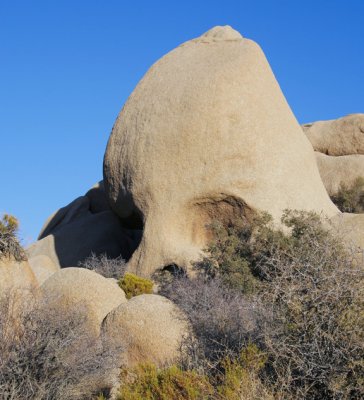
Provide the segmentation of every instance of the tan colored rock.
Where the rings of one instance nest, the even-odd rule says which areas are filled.
[[[319,121],[312,123],[303,125],[302,127],[315,150],[328,155],[337,156],[359,154],[364,154],[364,114],[352,114],[335,120]]]
[[[54,274],[41,285],[41,292],[50,306],[59,306],[60,310],[64,307],[69,308],[78,308],[87,310],[87,325],[96,332],[98,332],[102,321],[110,311],[127,301],[124,293],[116,283],[92,271],[81,268],[65,268]]]
[[[52,275],[57,272],[61,269],[46,255],[39,255],[34,257],[33,257],[28,260],[30,266],[39,284],[40,285]]]
[[[57,226],[46,236],[31,245],[27,249],[27,254],[30,259],[37,256],[42,255],[49,257],[56,266],[63,267],[72,267],[76,266],[93,252],[98,255],[105,253],[111,258],[115,258],[121,255],[125,258],[129,258],[139,242],[140,232],[128,230],[123,227],[118,217],[111,211],[105,211],[94,214],[87,210],[77,215],[78,217]]]
[[[327,191],[330,196],[337,193],[342,183],[349,187],[358,177],[364,177],[364,155],[358,155],[360,154],[334,157],[336,156],[328,156],[317,151],[315,154],[318,167],[322,180]]]
[[[120,113],[110,136],[104,159],[104,182],[112,207],[126,221],[141,219],[144,223],[143,239],[128,265],[129,271],[145,276],[151,275],[156,269],[172,264],[187,267],[190,261],[199,258],[207,240],[206,225],[217,217],[226,221],[250,215],[253,210],[266,210],[278,221],[285,208],[320,211],[330,217],[339,212],[328,197],[318,172],[313,150],[288,105],[262,51],[258,45],[227,26],[214,28],[198,38],[182,44],[154,64],[137,86]]]
[[[17,261],[12,258],[5,257],[0,259],[0,296],[5,293],[15,290],[30,290],[37,287],[38,283],[34,274],[28,262],[29,261]]]
[[[121,255],[125,259],[129,258],[137,246],[140,240],[140,231],[127,229],[122,225],[117,215],[111,211],[104,189],[103,180],[94,185],[84,196],[79,197],[66,206],[60,209],[50,216],[45,223],[39,236],[39,240],[28,247],[27,252],[29,258],[41,256],[49,257],[57,267],[75,267],[92,253],[97,255],[106,253],[109,258],[115,258]]]
[[[160,366],[174,362],[178,359],[181,341],[188,331],[188,325],[180,310],[171,301],[164,297],[153,294],[147,294],[134,297],[111,312],[105,319],[102,326],[102,332],[105,336],[106,340],[112,340],[121,347],[126,347],[122,362],[128,366],[132,366],[141,362],[152,362]]]

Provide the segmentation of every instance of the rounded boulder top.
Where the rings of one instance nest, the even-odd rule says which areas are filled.
[[[207,225],[217,218],[229,223],[258,210],[269,212],[277,222],[285,209],[292,209],[322,212],[328,216],[336,215],[339,211],[330,200],[319,175],[312,147],[299,125],[289,106],[259,45],[228,26],[219,26],[179,46],[164,56],[151,67],[134,90],[121,111],[113,128],[104,157],[104,176],[105,190],[114,211],[131,226],[136,221],[143,226],[143,236],[140,244],[127,266],[128,270],[142,276],[150,276],[156,269],[171,265],[188,267],[190,261],[198,259],[208,240]]]
[[[205,33],[199,37],[191,41],[192,42],[197,42],[195,41],[203,42],[226,41],[237,40],[241,40],[244,38],[243,37],[238,31],[234,30],[231,26],[227,25],[225,26],[216,26],[209,30]]]

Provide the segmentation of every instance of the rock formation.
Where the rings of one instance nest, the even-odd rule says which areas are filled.
[[[335,120],[319,121],[312,123],[302,125],[303,129],[315,150],[321,153],[333,156],[337,156],[359,154],[364,154],[364,114],[352,114]]]
[[[17,261],[11,257],[5,257],[0,259],[0,296],[7,295],[9,291],[16,290],[30,290],[37,287],[38,283],[36,278],[28,262],[29,261]]]
[[[329,198],[320,178],[312,148],[293,115],[262,51],[258,45],[227,26],[214,28],[198,38],[187,42],[173,50],[152,66],[137,86],[120,113],[110,136],[104,159],[104,175],[105,189],[113,209],[128,225],[144,229],[141,243],[128,264],[129,270],[140,275],[149,276],[158,268],[174,264],[184,267],[199,257],[207,239],[205,226],[216,218],[226,222],[238,218],[248,218],[254,210],[267,210],[277,221],[285,208],[322,212],[331,218],[339,212]]]
[[[42,254],[33,257],[28,260],[30,266],[37,280],[39,285],[42,285],[44,281],[46,281],[50,276],[59,271],[59,266],[54,263],[48,256]]]
[[[127,301],[124,293],[114,280],[107,279],[92,271],[81,268],[65,268],[54,274],[44,282],[41,288],[42,295],[46,298],[49,305],[61,308],[63,307],[80,309],[87,317],[87,326],[95,332],[99,332],[101,323],[107,314],[112,310]]]
[[[360,154],[337,156],[330,156],[317,152],[315,154],[318,167],[323,182],[327,191],[330,196],[335,195],[338,191],[341,184],[345,184],[349,188],[358,177],[364,177],[364,155]]]
[[[315,151],[316,160],[321,177],[327,191],[330,196],[336,195],[342,183],[349,188],[358,177],[364,177],[364,114],[352,114],[335,120],[321,121],[302,125],[302,128],[310,141]],[[361,248],[364,248],[364,214],[354,214],[344,213],[331,218],[331,223],[335,231],[339,233],[344,240],[355,253],[358,252],[355,257],[361,262],[363,259],[363,254]]]
[[[162,366],[177,360],[180,354],[180,346],[183,338],[188,332],[188,324],[181,312],[171,301],[162,296],[150,294],[145,294],[134,297],[126,303],[122,304],[105,317],[102,327],[102,334],[105,335],[106,340],[120,342],[120,348],[127,347],[122,355],[122,362],[128,366],[132,366],[139,363],[152,362],[158,365]]]
[[[302,125],[302,128],[310,141],[315,151],[316,159],[320,174],[326,189],[330,196],[336,194],[339,188],[342,183],[349,186],[359,177],[364,177],[364,114],[352,114],[335,120],[321,121]]]
[[[27,250],[29,259],[43,255],[49,257],[56,267],[72,267],[77,266],[79,262],[90,256],[91,252],[98,254],[106,254],[110,257],[117,257],[121,255],[128,260],[139,242],[140,232],[129,230],[122,226],[118,217],[110,208],[103,190],[103,184],[100,182],[84,195],[78,198],[49,217],[42,229],[38,241],[32,244]]]

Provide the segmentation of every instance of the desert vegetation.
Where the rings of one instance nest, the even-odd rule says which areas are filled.
[[[0,259],[5,257],[14,259],[17,261],[21,261],[26,260],[26,256],[17,236],[19,223],[17,219],[9,214],[4,214],[0,221]]]
[[[186,342],[184,366],[203,371],[214,381],[223,379],[227,372],[225,362],[236,364],[240,354],[253,344],[262,358],[260,368],[253,379],[268,393],[272,393],[275,398],[310,399],[360,399],[364,394],[364,336],[363,287],[364,270],[336,236],[326,228],[316,213],[288,212],[282,218],[282,222],[290,233],[275,229],[269,217],[264,215],[254,220],[250,227],[225,227],[212,225],[217,237],[210,247],[210,256],[195,266],[201,273],[195,281],[181,276],[162,289],[165,295],[177,303],[187,314],[192,324],[195,340],[190,339]]]
[[[78,266],[84,268],[92,270],[106,278],[110,278],[119,279],[125,272],[125,260],[120,256],[115,258],[111,258],[104,254],[97,255],[92,252],[89,257],[84,260],[80,262]]]
[[[153,294],[153,281],[138,276],[128,272],[123,275],[119,280],[119,285],[121,289],[123,289],[127,299],[143,294]]]
[[[0,304],[0,398],[6,400],[68,399],[72,400],[93,398],[99,393],[109,389],[115,376],[114,372],[117,365],[117,349],[113,348],[100,337],[96,337],[89,332],[85,324],[86,318],[86,312],[81,305],[76,309],[57,308],[51,307],[34,292],[25,292],[13,291],[2,297]]]
[[[357,177],[351,185],[348,185],[344,183],[341,184],[337,193],[331,197],[332,200],[342,212],[355,213],[364,213],[364,177]]]
[[[206,250],[206,257],[194,265],[197,274],[192,279],[175,267],[159,277],[160,294],[172,300],[187,315],[191,328],[190,333],[182,340],[179,362],[162,366],[146,363],[133,366],[122,365],[123,340],[110,344],[102,335],[98,337],[87,329],[86,321],[87,311],[82,304],[71,310],[52,307],[33,292],[12,292],[2,297],[0,304],[0,397],[6,399],[109,399],[112,386],[113,396],[119,400],[162,400],[173,399],[200,400],[361,399],[364,395],[364,316],[363,307],[364,269],[355,256],[316,213],[288,211],[282,217],[282,229],[278,229],[268,214],[259,214],[249,224],[225,226],[215,222],[210,226],[214,239]],[[97,256],[93,254],[81,265],[111,278],[116,278],[128,298],[153,291],[153,282],[125,272],[123,259],[108,259],[105,255]]]
[[[97,255],[93,253],[83,261],[79,263],[79,267],[92,270],[106,278],[112,278],[117,280],[120,287],[124,292],[127,299],[129,299],[135,296],[143,294],[149,294],[153,293],[153,281],[146,279],[125,271],[126,264],[124,259],[120,256],[116,258],[111,258],[104,254]]]

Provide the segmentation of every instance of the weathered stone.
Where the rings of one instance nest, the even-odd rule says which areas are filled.
[[[37,280],[39,285],[42,285],[44,281],[48,279],[50,276],[59,271],[59,267],[49,257],[45,255],[40,255],[33,257],[28,260],[30,266]]]
[[[207,241],[206,224],[217,218],[227,222],[233,219],[249,217],[254,210],[268,211],[278,222],[284,209],[314,210],[332,216],[339,212],[328,197],[318,172],[313,150],[288,105],[260,47],[252,41],[244,38],[230,27],[216,27],[200,37],[183,44],[169,53],[151,67],[127,101],[113,128],[104,158],[104,184],[112,207],[124,220],[135,226],[144,225],[142,241],[128,264],[128,270],[139,275],[149,276],[158,268],[174,264],[184,267],[188,266],[190,261],[198,259]]]
[[[343,213],[331,219],[331,223],[334,229],[334,232],[340,236],[347,245],[349,250],[353,252],[353,254],[358,261],[362,264],[364,261],[364,214]]]
[[[30,290],[37,287],[38,283],[36,278],[28,262],[29,261],[17,261],[10,257],[5,257],[0,259],[0,296],[5,295],[10,291],[17,290],[23,291],[24,290]]]
[[[110,258],[115,258],[121,255],[128,260],[139,242],[140,232],[128,230],[123,227],[118,217],[111,211],[105,211],[94,214],[89,211],[84,211],[76,217],[55,227],[51,231],[51,233],[31,245],[27,249],[27,253],[29,258],[41,255],[47,255],[57,267],[69,267],[76,266],[93,252],[97,255],[106,253]]]
[[[47,302],[50,306],[62,308],[62,307],[86,310],[87,314],[87,325],[95,332],[99,332],[101,322],[110,311],[127,301],[124,293],[116,283],[92,271],[82,268],[65,268],[54,274],[42,284],[41,291]]]
[[[350,187],[358,177],[364,177],[364,155],[354,154],[356,155],[337,156],[339,157],[332,156],[328,156],[317,151],[315,154],[317,163],[321,177],[327,191],[330,196],[335,195],[338,191],[341,184],[343,184]]]
[[[186,319],[176,305],[166,298],[158,295],[150,294],[147,294],[134,297],[126,303],[122,304],[107,315],[102,326],[102,332],[106,340],[114,341],[120,348],[124,347],[125,351],[122,355],[122,362],[128,366],[132,366],[141,362],[152,362],[158,365],[162,366],[176,361],[180,354],[180,346],[183,338],[188,332],[189,327]]]
[[[313,123],[305,124],[302,127],[315,150],[328,155],[337,156],[359,154],[364,154],[364,114],[352,114],[335,120],[319,121]]]

